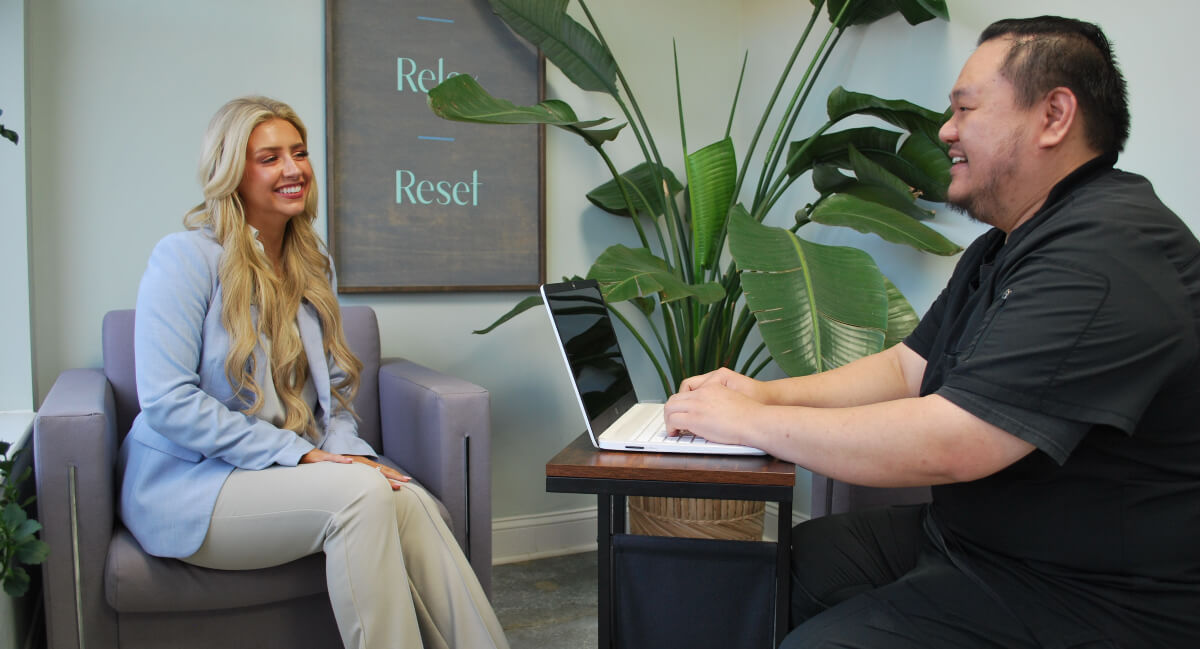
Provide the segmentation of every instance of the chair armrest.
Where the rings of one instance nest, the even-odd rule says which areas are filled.
[[[454,535],[470,561],[485,591],[490,594],[492,542],[491,528],[490,399],[488,391],[479,386],[402,359],[386,359],[381,364],[379,378],[382,448],[384,455],[401,465],[444,504],[450,513]]]
[[[882,506],[918,504],[928,502],[931,498],[930,487],[883,488],[858,486],[839,481],[813,472],[811,487],[811,518]]]
[[[75,369],[62,372],[44,401],[35,420],[33,438],[38,517],[43,526],[42,539],[51,547],[43,567],[45,608],[49,646],[56,648],[81,646],[77,631],[81,622],[91,645],[117,647],[116,613],[105,603],[103,578],[108,548],[114,531],[116,482],[115,467],[117,440],[115,404],[111,387],[101,370]]]

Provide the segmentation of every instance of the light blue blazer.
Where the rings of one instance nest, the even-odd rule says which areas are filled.
[[[217,497],[227,476],[236,468],[255,470],[275,465],[293,466],[315,445],[299,435],[238,411],[240,404],[225,375],[225,361],[231,343],[221,321],[222,291],[218,278],[218,262],[223,249],[207,229],[170,234],[155,246],[139,288],[135,318],[135,346],[136,382],[141,410],[121,448],[118,461],[121,479],[120,517],[148,554],[183,558],[196,552],[204,540]],[[345,374],[324,355],[320,320],[311,305],[303,303],[296,318],[318,399],[318,446],[327,452],[375,456],[375,451],[357,436],[355,419],[332,397],[330,384]],[[261,384],[267,364],[260,346],[256,351]]]

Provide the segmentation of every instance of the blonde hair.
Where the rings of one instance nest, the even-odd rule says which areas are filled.
[[[199,174],[205,200],[186,214],[183,224],[189,229],[210,228],[223,249],[219,264],[219,277],[224,297],[221,321],[232,339],[225,365],[226,376],[237,393],[242,395],[243,411],[253,416],[264,406],[261,391],[254,378],[257,361],[254,352],[263,336],[269,340],[271,377],[285,412],[284,428],[312,438],[316,429],[311,405],[304,402],[301,394],[308,377],[308,363],[296,323],[297,312],[305,300],[315,309],[323,329],[323,347],[326,357],[346,372],[346,379],[330,387],[343,408],[353,412],[351,403],[358,388],[362,363],[354,356],[345,340],[338,301],[331,287],[332,266],[312,223],[316,217],[317,197],[315,180],[307,194],[304,213],[291,219],[285,229],[280,268],[277,274],[246,221],[244,206],[237,190],[244,174],[248,141],[256,126],[277,118],[291,123],[307,145],[307,132],[301,120],[287,104],[264,97],[252,96],[235,99],[222,106],[213,117],[205,134]],[[252,307],[259,309],[257,321]]]

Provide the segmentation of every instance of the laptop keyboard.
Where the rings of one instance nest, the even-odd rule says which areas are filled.
[[[683,433],[676,435],[668,435],[665,424],[660,417],[653,417],[643,425],[641,429],[631,437],[630,442],[655,443],[671,443],[700,445],[707,444],[708,440],[690,433]]]

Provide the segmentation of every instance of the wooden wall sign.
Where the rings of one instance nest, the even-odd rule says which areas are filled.
[[[492,94],[525,106],[542,100],[543,62],[537,51],[511,32],[483,0],[326,0],[328,203],[330,249],[337,268],[340,292],[531,290],[545,280],[543,131],[537,126],[493,126],[443,121],[427,107],[426,92],[453,74],[470,74]]]

